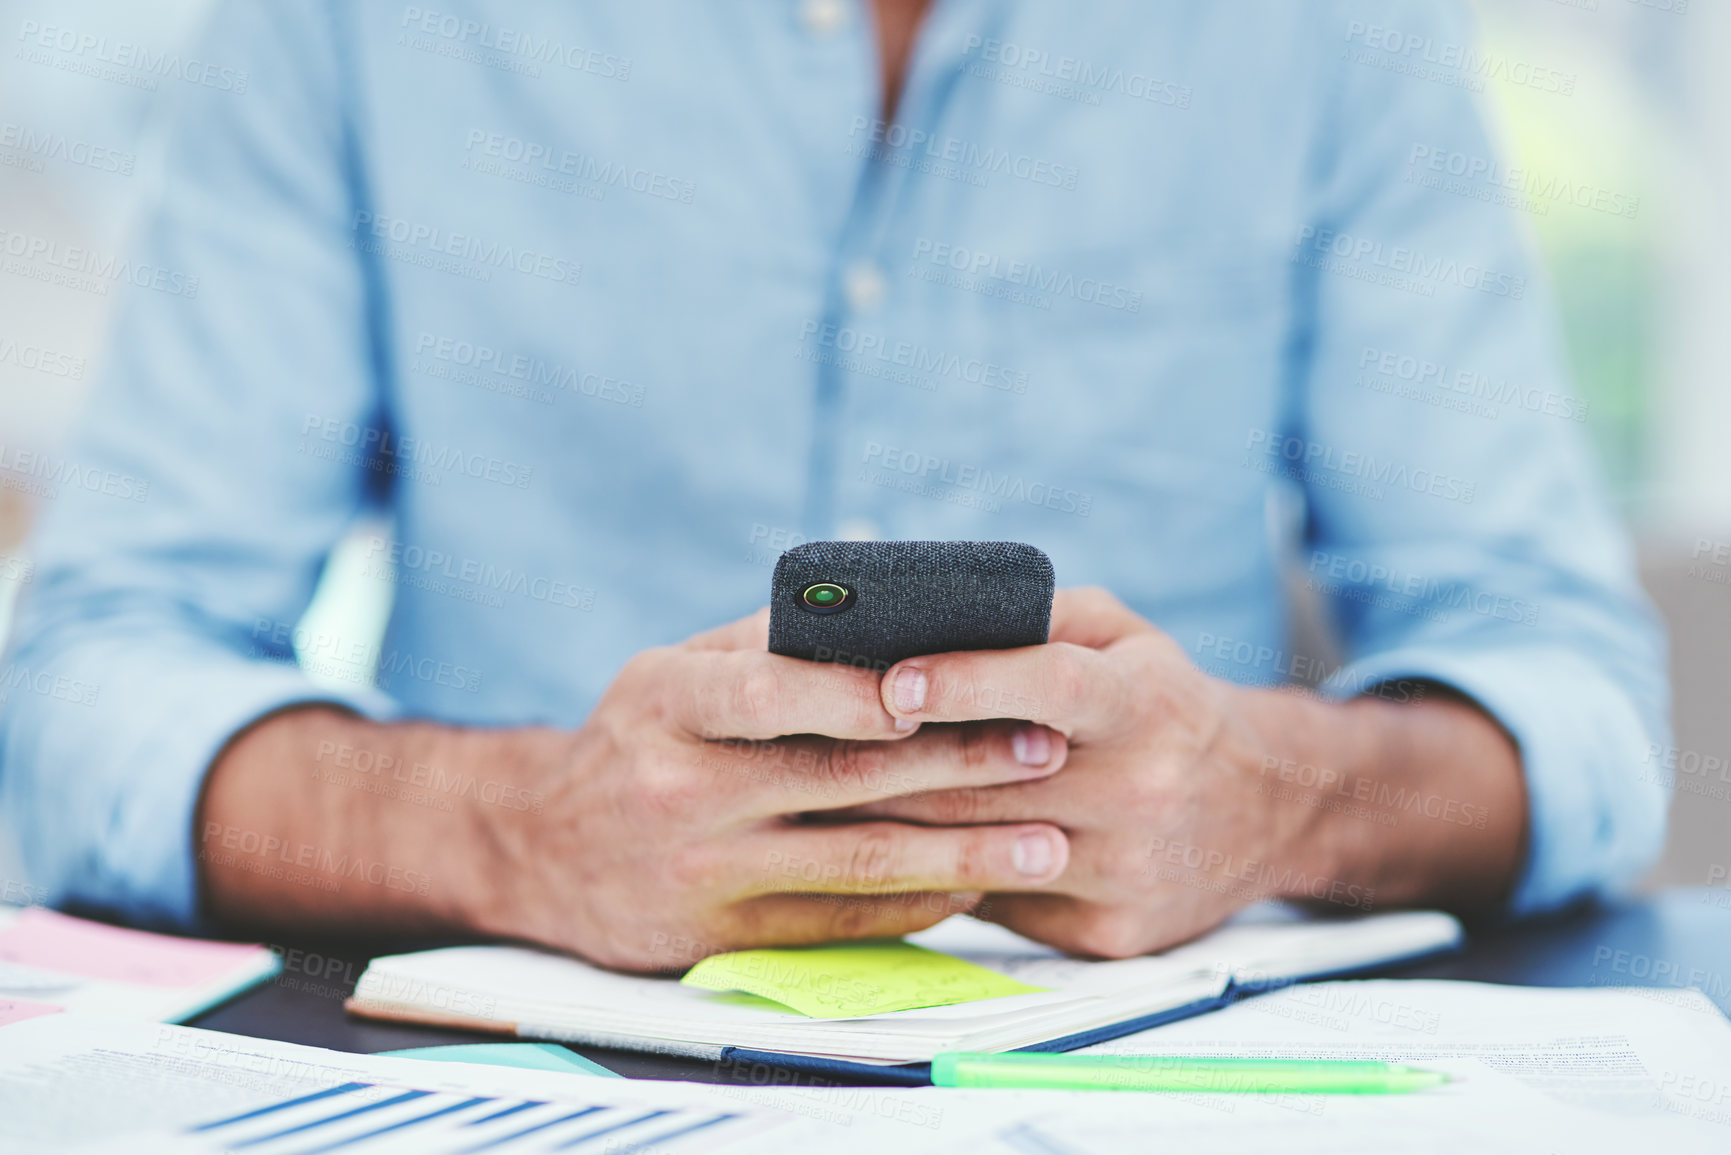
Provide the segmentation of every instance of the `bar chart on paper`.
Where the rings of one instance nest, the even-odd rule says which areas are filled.
[[[610,1155],[698,1152],[761,1129],[764,1121],[746,1110],[735,1113],[674,1107],[619,1106],[599,1099],[593,1103],[510,1098],[432,1091],[370,1083],[353,1082],[200,1124],[173,1138],[165,1137],[149,1150],[184,1152],[246,1152],[256,1155],[320,1155],[327,1152],[361,1155],[393,1155],[400,1152],[451,1155],[605,1151]]]

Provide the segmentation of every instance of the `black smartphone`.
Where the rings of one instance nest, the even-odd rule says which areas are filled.
[[[1022,543],[965,541],[828,541],[801,544],[779,558],[772,581],[769,649],[774,653],[810,660],[835,662],[883,671],[904,658],[931,653],[1014,648],[1047,642],[1055,583],[1052,563],[1040,549]]]

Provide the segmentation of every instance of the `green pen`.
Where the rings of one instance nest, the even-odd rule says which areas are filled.
[[[932,1061],[932,1084],[945,1087],[1214,1092],[1373,1094],[1409,1092],[1446,1084],[1450,1078],[1443,1073],[1375,1061],[1303,1060],[1116,1055],[1075,1055],[1021,1052],[995,1053],[945,1052]]]

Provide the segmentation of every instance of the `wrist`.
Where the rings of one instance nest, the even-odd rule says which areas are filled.
[[[467,931],[485,936],[548,941],[546,882],[538,876],[548,860],[547,815],[556,806],[562,784],[569,779],[578,735],[549,728],[458,731],[452,754],[467,768],[459,806],[466,823],[460,840],[468,860],[459,872],[463,882],[451,889],[457,905],[452,917]]]
[[[1262,739],[1257,745],[1256,785],[1271,843],[1270,858],[1278,867],[1275,897],[1302,902],[1322,901],[1367,910],[1374,896],[1374,848],[1368,845],[1369,824],[1353,819],[1360,809],[1356,798],[1369,780],[1365,770],[1380,763],[1382,738],[1376,717],[1353,702],[1335,703],[1287,690],[1241,688],[1244,715]]]

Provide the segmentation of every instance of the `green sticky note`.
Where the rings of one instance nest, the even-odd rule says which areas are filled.
[[[381,1053],[390,1056],[431,1061],[466,1062],[500,1066],[612,1077],[620,1077],[614,1072],[556,1044],[542,1043],[477,1043],[404,1049]]]
[[[1044,988],[1033,987],[967,961],[898,940],[877,940],[810,947],[748,950],[712,956],[698,963],[680,981],[711,991],[740,991],[766,998],[810,1017],[845,1018],[1039,992]]]

